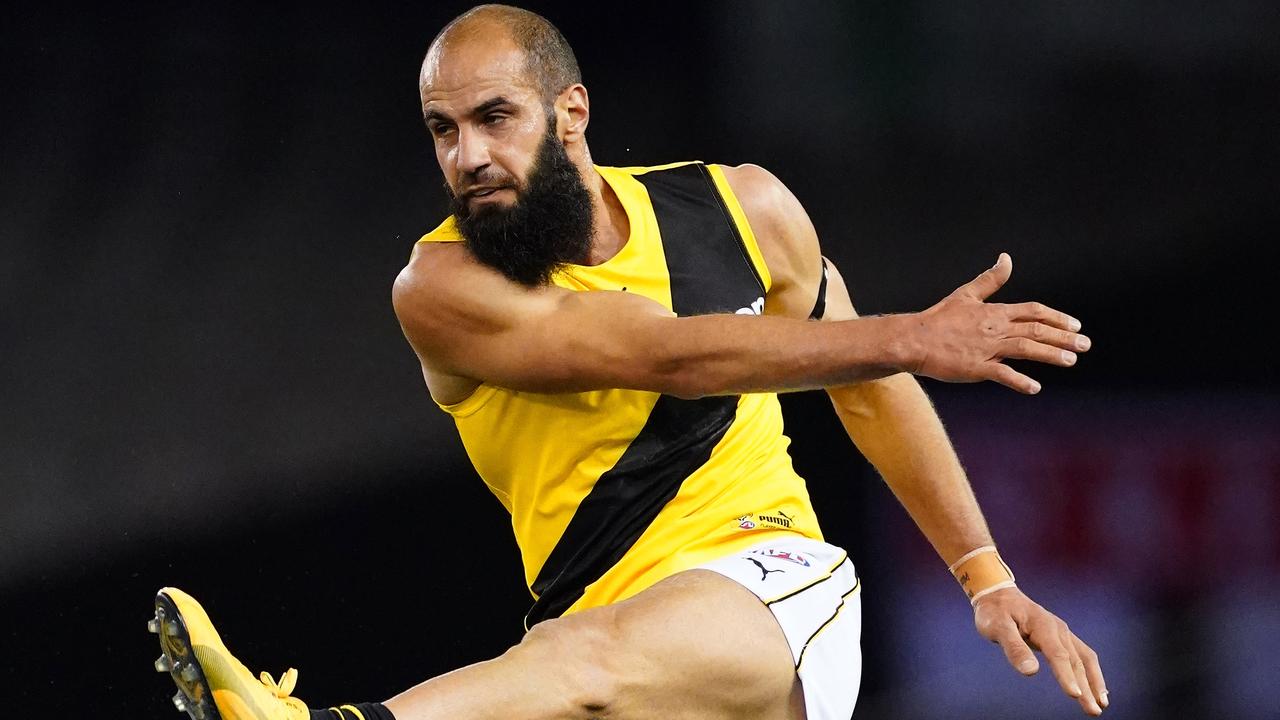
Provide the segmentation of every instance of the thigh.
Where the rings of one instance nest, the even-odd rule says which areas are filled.
[[[788,641],[803,689],[806,713],[810,720],[846,720],[852,715],[859,690],[861,669],[859,580],[845,550],[820,541],[796,536],[782,539],[775,538],[700,566],[724,575],[752,592],[772,612]]]
[[[607,717],[616,720],[750,718],[765,720],[800,720],[804,717],[803,700],[789,646],[774,616],[750,591],[722,575],[706,570],[691,570],[672,576],[629,599],[610,606],[583,611],[556,622],[604,624],[611,647],[607,660],[614,690]]]

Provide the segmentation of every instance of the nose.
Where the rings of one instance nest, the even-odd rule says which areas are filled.
[[[465,174],[475,174],[491,163],[487,140],[484,134],[464,126],[459,129],[458,145],[456,149],[458,170]]]

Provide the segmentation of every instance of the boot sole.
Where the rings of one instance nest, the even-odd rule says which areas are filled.
[[[148,623],[148,631],[159,636],[162,655],[154,662],[157,672],[168,672],[178,689],[172,700],[176,709],[189,715],[192,720],[223,720],[213,701],[212,693],[204,672],[194,652],[188,629],[174,601],[161,591],[156,595],[154,616]]]

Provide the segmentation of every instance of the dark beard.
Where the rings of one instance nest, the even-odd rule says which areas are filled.
[[[590,193],[554,131],[554,122],[549,122],[549,131],[544,137],[524,187],[516,187],[517,199],[511,206],[483,205],[473,212],[446,186],[453,214],[467,247],[475,258],[524,286],[534,287],[547,284],[555,271],[569,263],[579,263],[586,259],[591,244],[593,225],[593,211]]]

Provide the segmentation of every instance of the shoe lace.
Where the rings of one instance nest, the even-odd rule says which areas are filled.
[[[283,699],[289,697],[297,684],[298,671],[293,668],[288,668],[277,683],[268,672],[261,672],[259,678],[263,685],[277,697]]]

